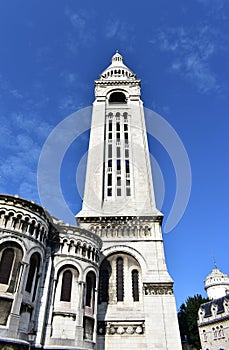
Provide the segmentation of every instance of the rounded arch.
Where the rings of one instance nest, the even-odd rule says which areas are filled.
[[[85,306],[90,308],[94,309],[95,296],[95,292],[97,281],[97,277],[94,271],[91,270],[87,273],[86,278],[86,289],[85,302]]]
[[[43,249],[40,247],[36,245],[36,246],[30,248],[27,252],[25,258],[25,262],[29,262],[30,259],[33,254],[36,253],[40,254],[41,258],[41,261],[44,255],[44,249]]]
[[[72,263],[66,262],[65,264],[60,267],[59,268],[57,272],[57,278],[61,272],[62,273],[63,270],[72,269],[76,270],[79,276],[79,269],[74,265]]]
[[[59,275],[60,272],[64,269],[68,267],[75,268],[78,272],[78,279],[82,279],[83,273],[82,267],[79,262],[74,260],[75,259],[67,258],[69,259],[63,260],[59,262],[54,266],[55,270],[54,279],[57,279]]]
[[[4,290],[2,291],[12,293],[14,292],[18,277],[20,274],[23,258],[23,250],[21,246],[18,242],[13,242],[12,244],[12,240],[10,241],[6,241],[0,245],[0,284],[4,285]]]
[[[143,259],[137,251],[132,248],[124,246],[116,246],[104,250],[102,262],[100,266],[99,298],[99,303],[116,303],[120,302],[124,303],[135,302],[142,302],[142,267],[144,268],[145,264]]]
[[[38,283],[39,277],[39,273],[41,269],[42,259],[42,257],[40,253],[35,251],[33,254],[31,254],[29,261],[29,266],[26,284],[25,287],[25,291],[29,293],[33,294],[33,300],[35,299]]]
[[[68,260],[63,263],[65,264],[57,264],[55,273],[56,277],[56,284],[54,302],[54,309],[55,307],[59,308],[60,307],[64,309],[65,307],[63,303],[70,303],[67,305],[71,305],[71,307],[74,307],[74,303],[77,299],[77,304],[79,301],[79,278],[80,274],[78,266],[72,262]]]
[[[82,280],[85,281],[86,281],[86,277],[89,272],[91,272],[95,273],[96,278],[98,278],[99,274],[99,272],[94,266],[90,265],[91,266],[87,266],[84,270],[82,276]]]
[[[8,284],[12,269],[15,256],[15,253],[13,248],[8,246],[2,251],[0,262],[0,284]]]
[[[112,103],[112,102],[121,103],[126,103],[129,97],[129,92],[128,94],[127,90],[121,88],[119,89],[115,88],[110,90],[107,92],[107,97],[108,101]],[[112,101],[112,99],[115,99],[118,98],[118,101]],[[119,99],[120,97],[122,101],[119,101]]]
[[[109,99],[109,103],[127,103],[126,95],[122,92],[120,91],[116,91],[112,93],[111,92]]]
[[[19,237],[12,237],[12,235],[7,235],[9,236],[6,236],[1,239],[0,240],[0,252],[1,250],[2,245],[7,245],[12,246],[12,244],[19,247],[21,250],[22,248],[23,255],[22,262],[26,262],[25,258],[28,250],[28,246],[27,246],[26,242]]]
[[[100,256],[100,265],[104,259],[113,254],[117,254],[118,253],[123,254],[121,253],[125,254],[125,253],[130,255],[134,258],[136,259],[140,266],[143,274],[147,271],[148,268],[147,263],[145,259],[142,254],[141,254],[135,249],[134,248],[123,245],[117,246],[107,248],[103,251],[100,253],[102,253]]]

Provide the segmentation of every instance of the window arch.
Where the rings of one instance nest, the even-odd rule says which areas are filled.
[[[26,286],[25,290],[29,293],[31,293],[32,288],[35,277],[37,281],[39,267],[40,265],[40,255],[37,253],[35,253],[31,256],[30,261],[29,270],[27,279]],[[36,287],[35,289],[34,287],[34,293],[35,291]],[[36,282],[35,284],[37,284]]]
[[[123,267],[123,259],[122,257],[118,257],[116,261],[116,287],[117,301],[123,301],[124,297],[124,284]]]
[[[19,244],[18,244],[14,242],[5,242],[7,243],[3,243],[0,247],[0,283],[5,285],[6,291],[12,294],[15,290],[17,279],[20,272],[22,259],[23,255],[23,252]]]
[[[138,270],[134,269],[136,270],[132,270],[132,287],[133,301],[139,301],[139,275]]]
[[[118,91],[111,93],[109,100],[109,103],[125,103],[127,102],[126,97],[126,96],[123,92],[119,91]]]
[[[71,300],[72,281],[72,272],[69,270],[65,270],[63,273],[62,278],[61,293],[60,300],[63,301],[70,302]]]
[[[142,294],[140,286],[141,286],[141,267],[136,258],[129,254],[124,252],[118,252],[110,255],[104,259],[100,267],[99,284],[99,303],[111,303],[113,304],[119,302],[129,303],[131,300],[135,302],[139,302],[141,298]]]
[[[108,302],[109,300],[109,280],[111,273],[111,268],[110,264],[106,258],[102,263],[100,268],[99,285],[99,302]]]
[[[88,273],[86,277],[86,306],[89,307],[93,308],[94,306],[95,292],[96,278],[95,273],[91,271],[91,272]]]
[[[0,268],[0,283],[8,285],[13,265],[14,257],[14,250],[11,248],[6,248],[3,252],[1,257]]]

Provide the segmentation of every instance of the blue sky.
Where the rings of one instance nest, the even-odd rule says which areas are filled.
[[[164,235],[166,257],[169,271],[175,281],[175,292],[178,306],[189,296],[199,293],[204,294],[203,280],[213,267],[212,255],[214,255],[218,266],[222,271],[229,273],[227,255],[229,194],[228,133],[229,89],[228,85],[229,71],[228,59],[229,53],[229,0],[198,0],[188,1],[170,0],[132,2],[118,0],[114,2],[102,1],[49,0],[42,2],[35,0],[14,1],[2,0],[0,6],[0,117],[1,125],[0,148],[0,192],[14,194],[39,202],[37,186],[37,168],[39,156],[46,138],[56,125],[73,112],[92,104],[94,97],[93,82],[108,65],[116,49],[124,56],[125,62],[142,80],[142,98],[146,107],[152,109],[166,119],[178,133],[187,151],[192,169],[192,190],[190,200],[183,218],[172,232]],[[81,204],[75,182],[75,174],[78,162],[86,152],[89,133],[85,133],[78,141],[73,143],[66,154],[61,170],[61,184],[64,197],[73,212],[79,211]],[[166,193],[162,210],[166,219],[169,215],[175,192],[175,179],[174,170],[167,154],[156,141],[151,139],[150,148],[163,173]]]

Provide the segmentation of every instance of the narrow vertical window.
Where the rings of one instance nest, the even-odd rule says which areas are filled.
[[[220,326],[221,330],[221,336],[224,337],[225,337],[223,327],[222,325]]]
[[[130,196],[131,194],[130,184],[130,180],[128,179],[126,179],[126,196]],[[129,176],[129,174],[126,175]]]
[[[112,131],[112,120],[109,120],[109,124],[108,129],[110,131]]]
[[[139,275],[137,270],[133,270],[132,273],[132,288],[133,300],[135,301],[139,301]]]
[[[128,174],[130,172],[129,165],[129,160],[125,160],[126,173]]]
[[[117,301],[123,301],[124,297],[124,283],[123,266],[123,259],[120,257],[119,257],[116,262],[116,291]]]
[[[131,192],[130,188],[127,187],[126,190],[126,196],[131,196]]]
[[[121,162],[119,158],[117,161],[117,171],[120,171],[121,169]]]
[[[72,281],[72,272],[69,270],[65,270],[62,277],[61,295],[61,296],[60,300],[63,301],[69,302],[71,301],[71,297]]]
[[[107,303],[109,300],[109,273],[107,268],[102,267],[101,271],[100,269],[99,286],[99,301],[100,303],[105,302]]]
[[[112,175],[110,172],[108,175],[108,186],[112,186]]]
[[[94,320],[90,318],[86,317],[84,317],[83,323],[84,335],[84,339],[91,340],[93,340],[94,324]]]
[[[108,144],[108,158],[112,158],[112,144]]]
[[[91,307],[93,308],[94,304],[95,285],[95,276],[93,272],[89,272],[87,275],[86,280],[86,306]]]
[[[121,176],[117,176],[117,186],[121,186]]]
[[[6,284],[6,286],[9,282],[10,275],[12,270],[12,267],[14,259],[14,250],[10,248],[8,248],[3,251],[0,264],[0,283],[2,284]]]
[[[121,196],[121,176],[117,176],[117,196]]]
[[[125,121],[127,121],[127,112],[124,112],[123,115]]]
[[[33,254],[30,260],[29,272],[28,274],[26,286],[25,290],[30,293],[31,293],[33,282],[37,271],[39,267],[39,257],[37,253]]]
[[[108,188],[107,191],[107,196],[112,196],[112,188]]]
[[[121,154],[120,149],[120,147],[117,147],[117,158],[120,158]]]

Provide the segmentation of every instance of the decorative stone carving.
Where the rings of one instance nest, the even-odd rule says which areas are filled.
[[[121,334],[125,333],[126,330],[121,326],[118,327],[116,332],[118,333],[116,334]]]
[[[98,324],[98,329],[97,331],[98,335],[103,335],[107,334],[112,335],[118,334],[119,335],[139,335],[144,333],[144,330],[145,326],[144,321],[138,321],[140,322],[135,321],[131,322],[131,321],[125,323],[123,322],[111,322],[99,321]]]
[[[135,94],[136,95],[140,95],[140,86],[138,85],[134,86],[131,86],[131,93]]]
[[[172,295],[173,293],[173,285],[169,283],[167,284],[160,284],[148,283],[144,283],[144,294],[147,295]]]

